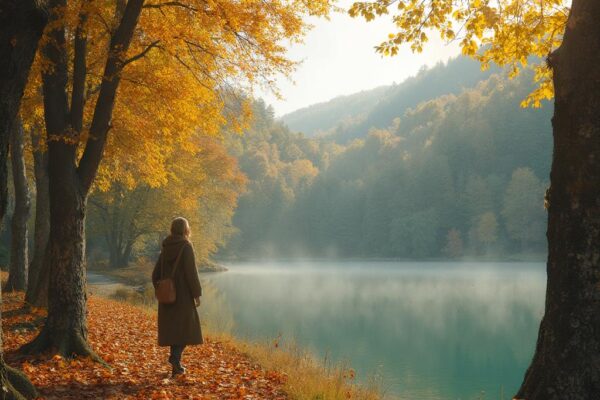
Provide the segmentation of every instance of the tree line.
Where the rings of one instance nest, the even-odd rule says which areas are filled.
[[[541,258],[546,252],[544,197],[548,182],[551,147],[550,107],[538,109],[521,109],[515,99],[525,98],[531,89],[529,73],[511,81],[506,75],[495,74],[471,88],[421,102],[395,118],[387,129],[373,128],[358,139],[340,145],[337,134],[310,139],[292,132],[283,124],[275,120],[264,103],[256,102],[255,123],[241,138],[231,138],[229,148],[240,160],[240,166],[249,178],[248,192],[241,197],[233,223],[240,230],[225,248],[223,255],[261,257],[327,256],[348,257],[445,258],[488,255],[510,257],[517,253],[535,254]],[[451,65],[461,59],[450,62],[444,78],[451,82],[458,70]],[[439,66],[434,73],[443,74]]]

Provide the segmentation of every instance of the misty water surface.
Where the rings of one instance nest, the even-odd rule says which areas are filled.
[[[203,276],[203,282],[217,287],[223,307],[233,318],[235,335],[250,339],[271,339],[281,336],[283,341],[293,340],[322,357],[350,362],[357,371],[359,379],[367,379],[369,374],[380,373],[384,379],[384,387],[403,398],[420,400],[491,399],[510,399],[520,383],[533,351],[539,322],[542,316],[545,286],[545,271],[543,263],[319,262],[287,262],[283,263],[249,263],[229,265],[230,272]]]

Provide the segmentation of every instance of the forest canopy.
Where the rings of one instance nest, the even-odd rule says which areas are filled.
[[[249,180],[248,191],[241,199],[233,221],[239,232],[224,249],[222,255],[262,257],[318,256],[419,258],[500,255],[520,253],[543,255],[546,251],[544,232],[546,217],[543,201],[548,179],[551,142],[549,118],[551,107],[539,109],[521,109],[518,101],[531,91],[531,72],[512,80],[504,72],[477,72],[470,87],[451,86],[441,89],[435,86],[437,81],[460,82],[465,66],[472,67],[475,62],[459,58],[420,74],[407,85],[376,89],[379,100],[364,119],[350,123],[342,117],[348,100],[358,103],[372,95],[368,91],[302,110],[305,117],[324,115],[322,108],[330,115],[342,115],[338,121],[325,122],[334,127],[314,138],[295,133],[274,118],[272,111],[261,102],[254,104],[255,123],[244,135],[230,139],[229,146]],[[420,97],[422,92],[435,94],[423,102]],[[366,120],[373,124],[370,129],[363,128]],[[413,94],[410,85],[420,91]]]

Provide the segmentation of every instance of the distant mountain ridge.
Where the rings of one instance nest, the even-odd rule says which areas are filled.
[[[368,90],[361,91],[354,94],[339,96],[327,101],[318,103],[296,110],[281,117],[280,120],[288,126],[292,131],[304,133],[308,137],[312,137],[328,133],[326,132],[342,123],[363,118],[378,104],[379,100],[388,96],[390,91],[394,89],[395,85],[387,85]]]
[[[450,60],[446,63],[440,63],[429,69],[423,69],[415,76],[407,79],[399,84],[384,86],[350,95],[337,97],[329,101],[312,105],[282,116],[280,120],[295,132],[302,132],[306,137],[329,136],[337,142],[344,143],[367,134],[371,128],[389,128],[395,118],[404,114],[406,110],[413,108],[425,101],[449,94],[460,94],[463,90],[474,87],[477,83],[488,78],[499,70],[495,67],[483,72],[477,61],[462,56]]]

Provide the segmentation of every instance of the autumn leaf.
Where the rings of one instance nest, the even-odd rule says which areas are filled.
[[[20,356],[15,351],[21,344],[34,338],[38,330],[19,333],[12,328],[30,318],[34,314],[6,312],[23,308],[23,294],[4,293],[2,307],[3,315],[12,315],[2,319],[6,361],[12,366],[21,369],[31,380],[38,389],[42,399],[156,399],[245,399],[278,400],[288,399],[282,388],[286,377],[276,371],[265,371],[229,344],[207,339],[203,345],[187,347],[182,358],[187,370],[186,376],[170,379],[170,366],[167,361],[169,348],[157,346],[156,319],[141,308],[128,304],[93,296],[89,300],[89,340],[95,350],[112,368],[107,368],[86,358],[66,359],[58,355],[48,354],[40,356]]]

